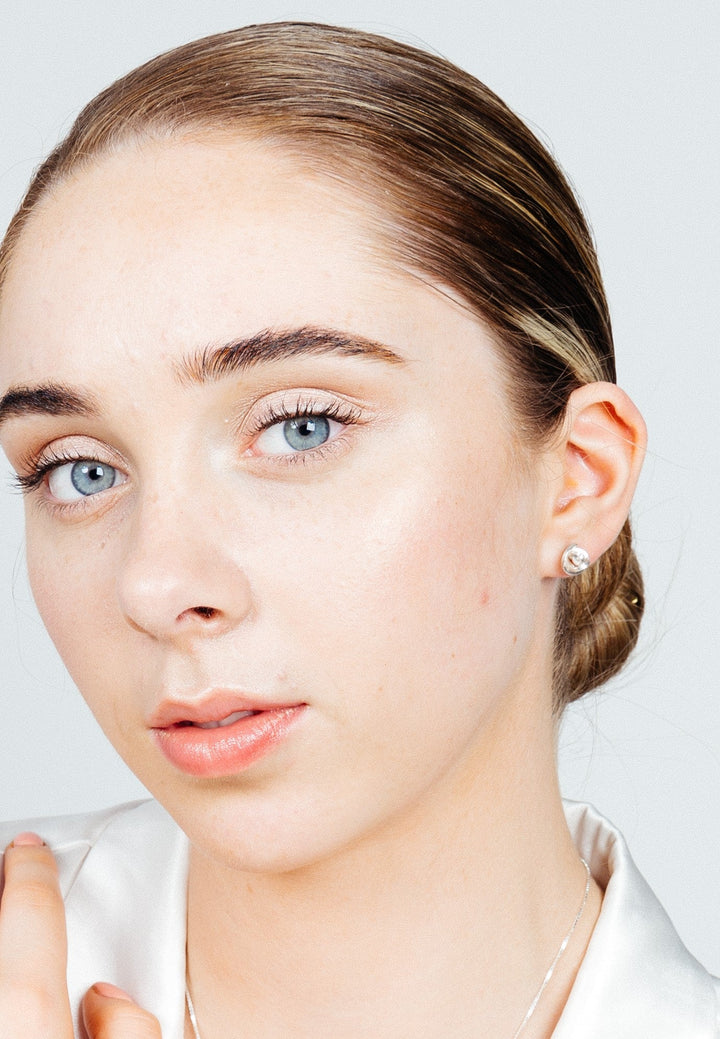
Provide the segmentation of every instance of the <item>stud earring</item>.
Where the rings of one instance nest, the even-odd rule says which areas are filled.
[[[564,550],[561,559],[561,566],[563,571],[568,577],[577,576],[588,568],[591,562],[589,555],[586,550],[576,544],[572,544]]]

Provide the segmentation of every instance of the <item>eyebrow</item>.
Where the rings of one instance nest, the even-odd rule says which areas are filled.
[[[386,346],[363,337],[331,329],[306,326],[297,329],[277,330],[266,329],[252,336],[217,346],[210,346],[187,356],[174,366],[180,381],[201,384],[215,381],[260,365],[305,355],[336,355],[368,358],[394,365],[406,363],[401,357]],[[71,415],[95,417],[100,413],[98,402],[91,393],[59,383],[42,383],[37,385],[12,387],[0,400],[0,425],[10,417],[36,415]]]
[[[384,345],[366,338],[332,329],[312,326],[305,326],[298,328],[279,330],[265,329],[252,336],[215,347],[208,347],[183,359],[177,366],[179,377],[184,381],[203,383],[220,379],[230,374],[241,373],[259,365],[293,358],[302,355],[333,355],[368,358],[394,365],[404,364],[404,359]]]
[[[99,414],[97,403],[93,395],[61,384],[44,383],[33,386],[19,386],[11,388],[0,400],[0,424],[11,417],[41,414],[91,416]]]

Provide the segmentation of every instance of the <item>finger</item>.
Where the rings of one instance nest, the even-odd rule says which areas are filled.
[[[0,904],[0,1019],[3,1023],[3,1036],[33,1039],[37,1036],[60,1039],[73,1035],[66,981],[67,947],[64,908],[58,884],[57,866],[50,850],[35,834],[20,834],[4,854],[4,887]]]
[[[96,983],[85,995],[82,1005],[83,1020],[90,1039],[162,1039],[159,1023],[154,1016],[137,1005],[128,994],[114,986],[106,983]]]

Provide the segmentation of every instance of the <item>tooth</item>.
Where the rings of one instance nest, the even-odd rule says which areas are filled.
[[[231,714],[225,718],[219,721],[215,721],[204,723],[195,723],[197,727],[205,729],[214,729],[220,727],[225,727],[244,717],[249,716],[257,712],[249,710],[244,711],[238,711]]]

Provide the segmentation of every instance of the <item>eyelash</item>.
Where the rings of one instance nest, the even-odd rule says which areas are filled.
[[[15,474],[12,478],[13,486],[22,493],[27,494],[38,488],[43,482],[48,474],[63,465],[82,461],[88,459],[88,454],[83,454],[70,452],[64,453],[57,452],[47,456],[41,460],[29,462],[27,466],[29,471],[24,474]]]
[[[253,421],[251,427],[242,432],[254,441],[261,433],[275,425],[291,420],[309,419],[323,417],[336,421],[339,425],[347,427],[361,424],[363,417],[362,411],[348,402],[336,399],[330,403],[299,398],[290,406],[285,400],[278,402],[269,402],[264,405],[264,409]],[[291,459],[302,461],[306,455],[317,455],[326,445],[306,451],[283,456],[289,464]]]
[[[306,399],[297,399],[292,406],[284,401],[267,403],[264,410],[253,421],[252,425],[242,433],[254,441],[261,433],[275,425],[289,420],[326,417],[345,427],[361,424],[362,420],[362,410],[345,401],[338,400],[328,403]],[[29,461],[26,466],[29,472],[13,475],[12,480],[13,486],[23,494],[28,494],[39,488],[52,471],[64,465],[86,460],[92,456],[92,452],[53,452],[41,459]],[[306,464],[310,459],[306,456],[323,457],[336,438],[308,451],[274,456],[274,464]]]

